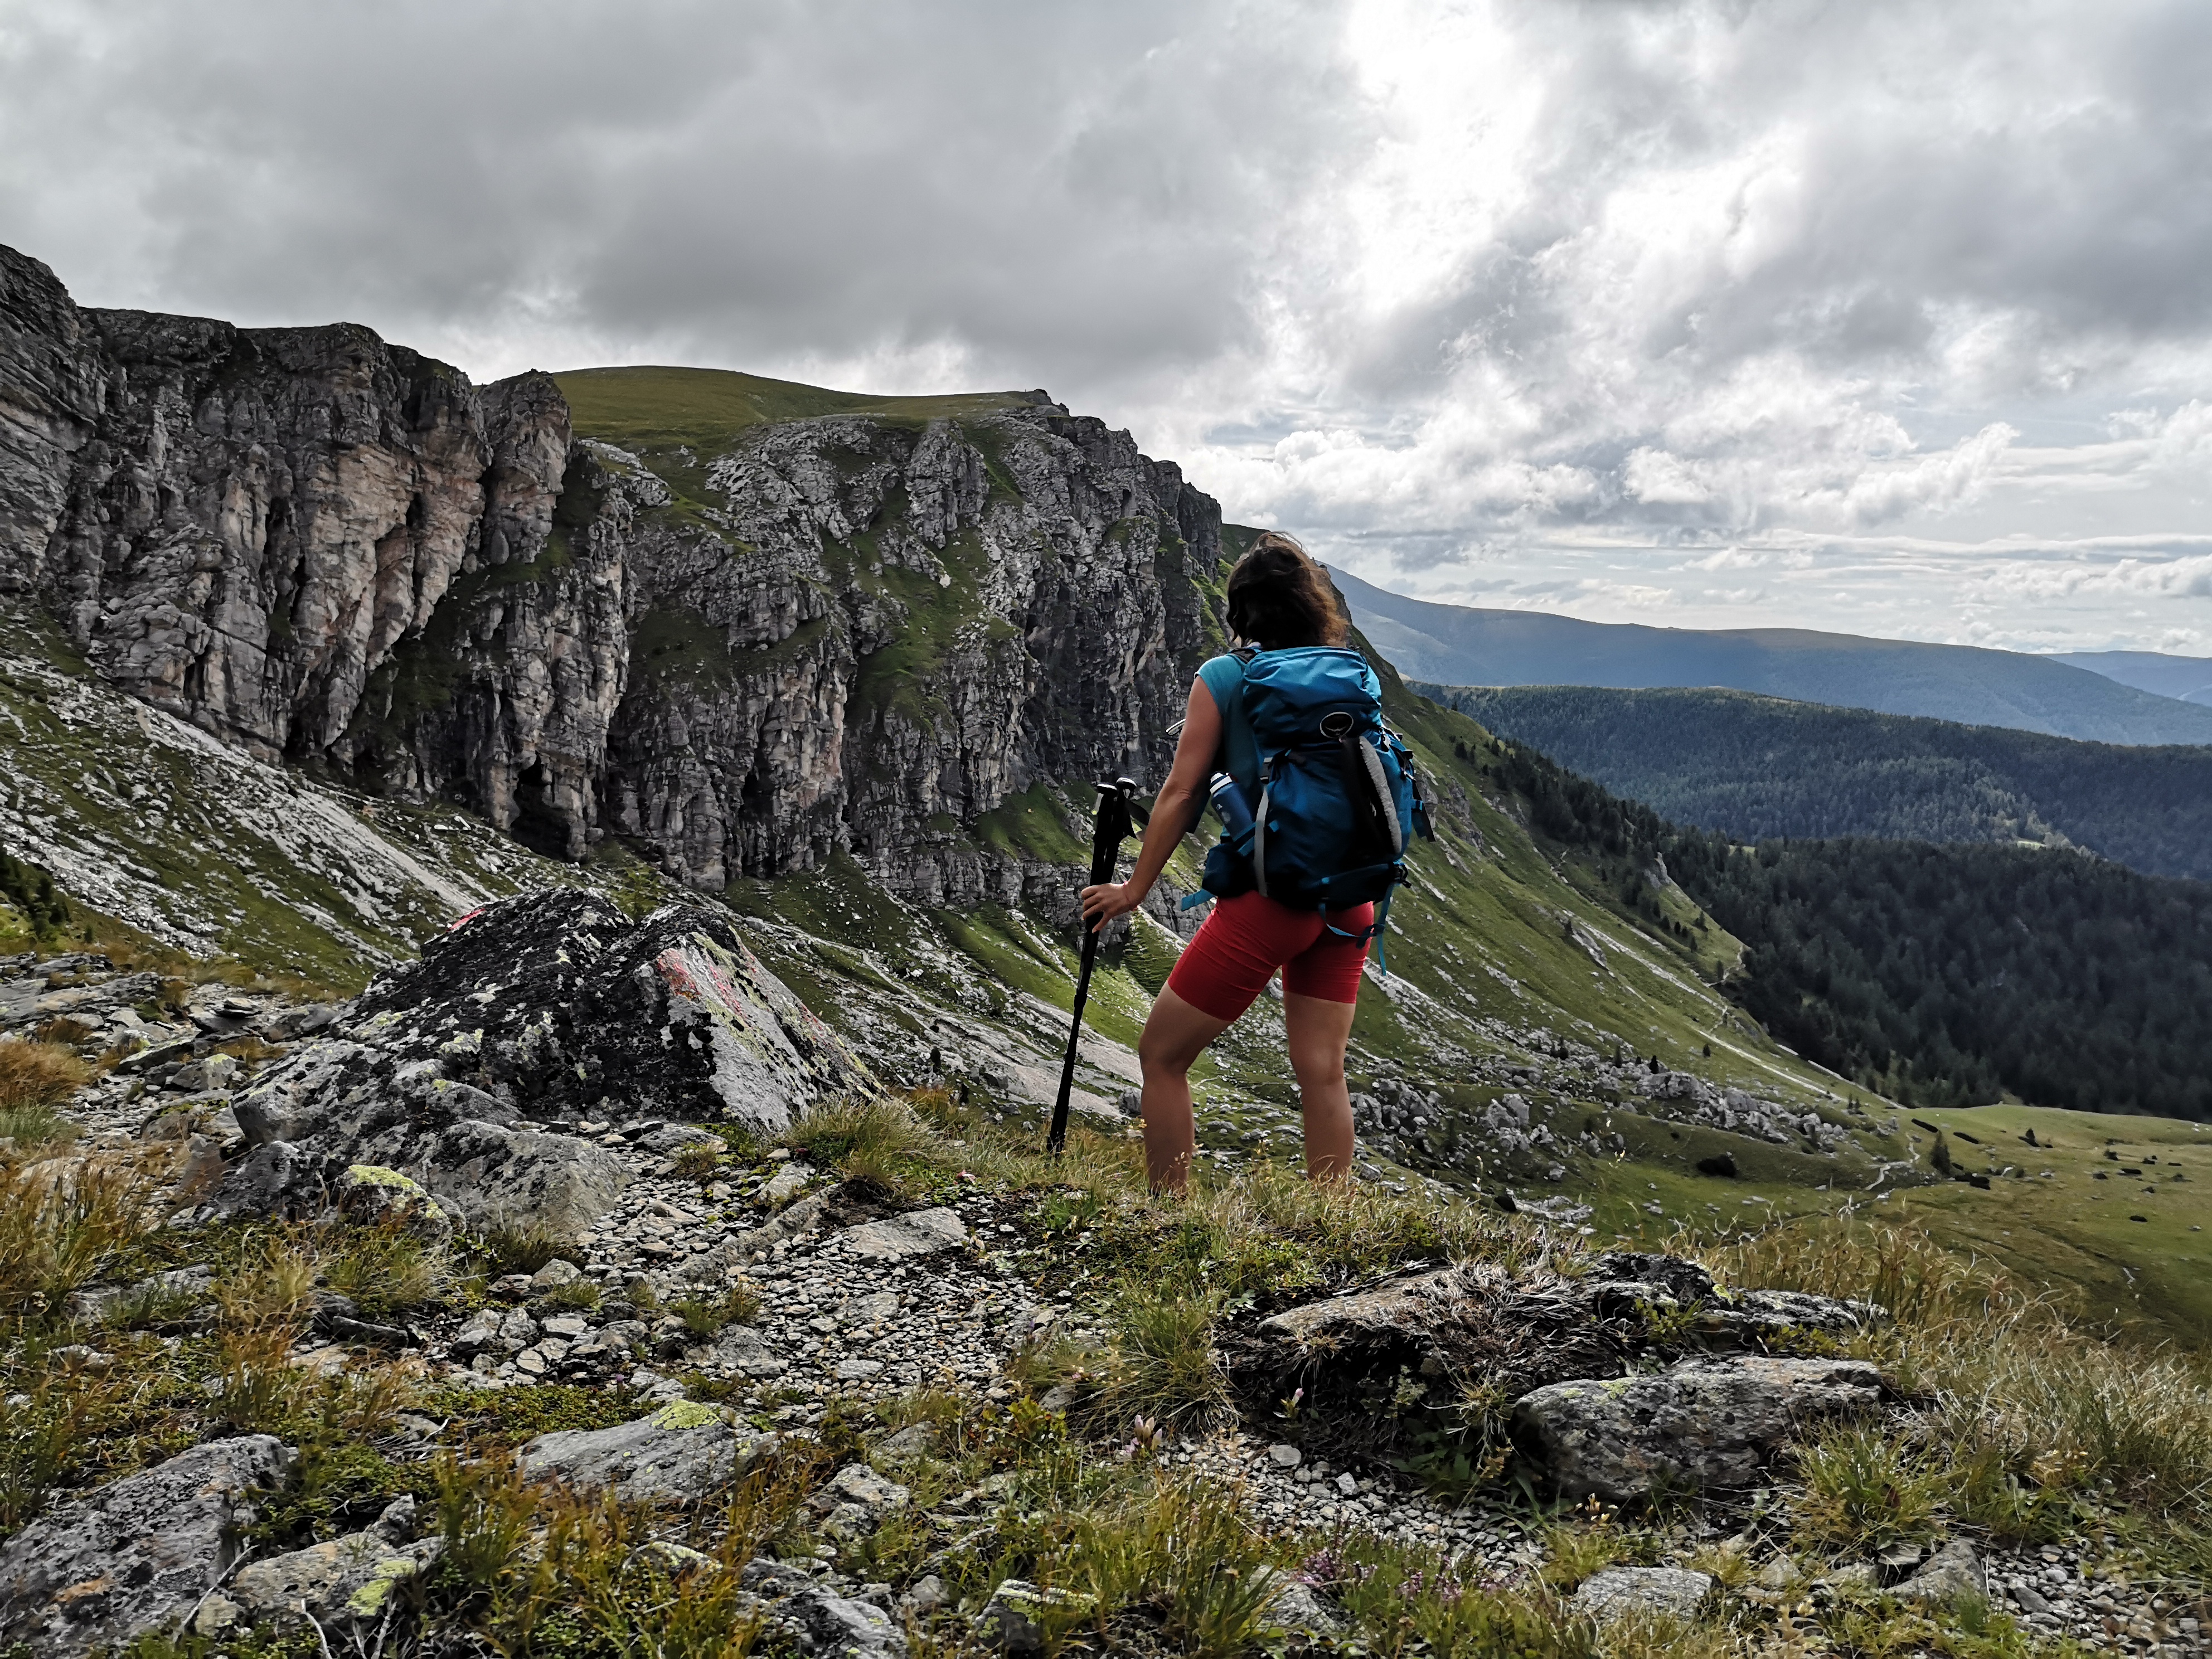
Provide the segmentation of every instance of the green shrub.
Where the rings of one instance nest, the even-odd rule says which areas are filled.
[[[629,1422],[642,1415],[647,1406],[642,1397],[627,1389],[608,1390],[559,1383],[538,1383],[495,1389],[465,1388],[441,1392],[432,1399],[435,1409],[461,1422],[471,1442],[489,1447],[517,1445],[539,1434],[566,1430],[596,1430]]]
[[[47,870],[0,851],[0,900],[4,900],[25,918],[34,938],[49,939],[65,927],[72,919],[70,905]]]
[[[440,1490],[428,1465],[395,1463],[357,1440],[311,1437],[302,1445],[295,1474],[287,1490],[264,1501],[252,1535],[269,1547],[300,1547],[308,1537],[320,1539],[364,1528],[396,1498],[410,1495],[429,1504]]]

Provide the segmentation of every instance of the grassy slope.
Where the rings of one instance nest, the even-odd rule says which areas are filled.
[[[1973,1171],[2021,1169],[2027,1179],[1995,1179],[1989,1192],[1959,1183],[1915,1191],[1907,1201],[1933,1232],[2000,1259],[2026,1280],[2069,1291],[2087,1316],[2124,1324],[2142,1323],[2200,1343],[2212,1325],[2212,1128],[2168,1119],[2098,1115],[2003,1105],[1915,1114],[1945,1131],[1957,1168]],[[2032,1127],[2041,1146],[2030,1148],[2021,1137]],[[1960,1131],[1978,1137],[1978,1146],[1959,1141]],[[2123,1176],[2130,1168],[2142,1170],[2143,1180]]]
[[[161,944],[349,991],[386,963],[404,957],[468,906],[532,886],[585,879],[618,894],[653,888],[659,880],[618,851],[587,872],[544,860],[494,832],[483,821],[444,803],[410,807],[357,796],[250,758],[89,680],[54,635],[19,623],[0,621],[0,845],[51,870],[76,902]]]
[[[1536,1033],[1558,1034],[1603,1049],[1615,1044],[1772,1098],[1832,1109],[1842,1085],[1776,1045],[1712,988],[1739,947],[1715,928],[1686,943],[1659,936],[1622,912],[1599,872],[1540,848],[1498,787],[1480,724],[1410,694],[1386,667],[1388,713],[1453,810],[1440,842],[1415,850],[1416,880],[1393,908],[1389,982],[1370,982],[1355,1028],[1354,1082],[1393,1071],[1447,1090],[1455,1105],[1480,1107],[1500,1091],[1454,1081],[1460,1054],[1523,1059]],[[815,944],[769,952],[827,1015],[864,1039],[888,1024],[919,1035],[937,1009],[964,1009],[1000,1027],[1049,1068],[1058,1036],[1042,1011],[1072,1006],[1076,950],[1043,919],[987,910],[961,916],[923,915],[868,892],[856,868],[844,864],[822,874],[732,893],[752,914],[793,923]],[[1860,1195],[1880,1161],[1908,1157],[1910,1146],[1859,1127],[1860,1150],[1838,1165],[1713,1130],[1667,1126],[1565,1093],[1549,1103],[1569,1122],[1595,1119],[1630,1139],[1628,1157],[1603,1164],[1571,1157],[1562,1191],[1593,1203],[1599,1234],[1654,1241],[1685,1226],[1710,1234],[1834,1209]],[[630,369],[560,375],[582,433],[633,449],[677,490],[681,514],[717,450],[740,431],[768,421],[842,413],[905,420],[984,415],[1013,397],[876,399],[710,371]],[[1269,1130],[1276,1146],[1292,1145],[1296,1095],[1283,1054],[1279,1006],[1264,1000],[1195,1069],[1202,1144],[1236,1147]],[[969,833],[1000,854],[1073,866],[1085,858],[1087,800],[1039,787],[986,817]],[[1147,920],[1125,950],[1108,952],[1095,979],[1087,1022],[1101,1036],[1131,1046],[1178,946]],[[1972,1243],[2008,1196],[1957,1185],[1918,1201],[1933,1224]],[[2159,1272],[2166,1243],[2138,1224],[2114,1242],[2112,1262],[2140,1278]],[[2065,1258],[2069,1221],[2043,1207],[2028,1224],[2037,1260]],[[1693,1172],[1697,1159],[1722,1150],[1736,1158],[1742,1178],[1721,1182]],[[1168,872],[1185,890],[1194,884],[1201,844],[1194,837]],[[1605,952],[1602,967],[1565,933],[1568,915]],[[1232,560],[1256,532],[1225,525],[1224,551]],[[1676,890],[1662,898],[1676,921],[1690,921],[1695,908]],[[2124,1273],[2075,1273],[2069,1283],[2126,1285]],[[1086,1067],[1084,1082],[1109,1094],[1117,1080]],[[1468,1182],[1498,1172],[1464,1167],[1442,1172]],[[1199,584],[1218,605],[1218,578]]]

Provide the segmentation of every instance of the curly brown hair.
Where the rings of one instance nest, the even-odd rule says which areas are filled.
[[[1291,537],[1273,531],[1261,533],[1244,553],[1229,576],[1225,592],[1227,619],[1231,629],[1238,637],[1268,650],[1345,644],[1349,629],[1328,574]]]

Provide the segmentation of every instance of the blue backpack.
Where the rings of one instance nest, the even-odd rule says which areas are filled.
[[[1402,857],[1413,834],[1433,838],[1428,808],[1406,744],[1382,724],[1380,680],[1360,653],[1340,647],[1301,647],[1244,653],[1243,707],[1260,757],[1260,791],[1249,834],[1225,833],[1208,854],[1200,890],[1185,905],[1255,890],[1293,908],[1328,912],[1375,902],[1374,925],[1357,933],[1331,927],[1345,938],[1380,938],[1394,887],[1409,878]]]

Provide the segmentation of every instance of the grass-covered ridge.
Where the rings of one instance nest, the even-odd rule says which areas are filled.
[[[631,449],[657,449],[682,444],[708,450],[725,446],[741,433],[760,426],[823,416],[849,415],[908,422],[974,417],[1047,400],[1040,392],[1016,392],[925,396],[887,396],[841,392],[727,370],[659,367],[620,367],[559,372],[551,376],[569,404],[574,433]]]

